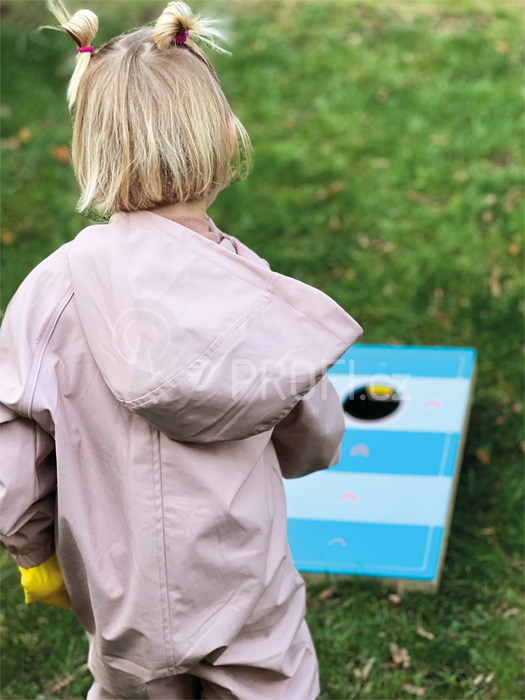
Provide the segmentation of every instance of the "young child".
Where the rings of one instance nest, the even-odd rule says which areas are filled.
[[[219,191],[250,169],[250,140],[230,108],[210,61],[194,39],[216,48],[220,34],[212,22],[194,16],[183,2],[170,3],[154,25],[125,33],[95,51],[92,45],[99,21],[88,9],[70,15],[59,0],[47,0],[61,27],[78,44],[77,64],[67,92],[74,119],[72,161],[81,190],[78,211],[94,208],[110,223],[89,226],[38,265],[24,281],[7,308],[0,335],[0,421],[2,428],[1,542],[19,567],[26,600],[73,609],[89,638],[89,667],[95,680],[87,698],[237,698],[241,700],[313,700],[320,692],[317,658],[305,618],[305,584],[293,564],[286,536],[286,504],[282,478],[296,478],[338,463],[344,428],[342,406],[326,372],[363,333],[357,322],[323,292],[277,272],[238,239],[219,230],[205,212]]]

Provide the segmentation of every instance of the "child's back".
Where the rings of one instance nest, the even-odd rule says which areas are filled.
[[[97,680],[88,697],[154,697],[155,684],[171,684],[161,697],[188,697],[188,684],[204,697],[311,699],[319,693],[317,661],[305,620],[305,585],[293,565],[286,537],[286,503],[282,481],[335,465],[339,459],[344,423],[340,402],[325,372],[363,332],[359,325],[325,293],[270,270],[267,263],[235,238],[219,232],[210,219],[190,215],[200,199],[205,206],[216,193],[218,173],[227,173],[218,160],[204,197],[186,199],[180,193],[201,176],[169,171],[162,159],[159,207],[134,202],[141,192],[129,171],[114,185],[110,223],[87,228],[34,269],[10,303],[2,326],[0,404],[4,453],[1,540],[25,574],[48,571],[56,551],[72,606],[90,640],[89,666]],[[84,205],[108,206],[108,189],[98,191],[100,159],[89,168],[77,116],[77,155],[88,170]],[[133,54],[154,56],[152,36],[141,39]],[[89,115],[89,97],[79,80],[77,101]],[[187,35],[165,51],[188,53]],[[222,134],[227,140],[232,117],[226,111]],[[86,68],[87,84],[103,63]],[[167,184],[179,195],[166,199]],[[194,64],[209,65],[192,53]]]

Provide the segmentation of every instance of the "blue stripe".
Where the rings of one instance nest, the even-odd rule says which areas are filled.
[[[351,347],[335,365],[328,371],[337,374],[346,373],[351,371],[355,374],[363,374],[372,375],[377,373],[392,374],[409,374],[413,376],[440,377],[460,377],[467,378],[471,377],[476,356],[476,350],[472,348],[455,348],[408,346],[367,345],[358,343]]]
[[[381,431],[347,429],[344,434],[340,463],[330,469],[338,471],[376,473],[430,476],[452,476],[459,443],[460,435],[455,433],[446,435],[441,433]]]
[[[443,529],[439,527],[400,525],[384,525],[364,523],[325,522],[288,518],[288,539],[295,566],[300,571],[425,579],[435,579]]]

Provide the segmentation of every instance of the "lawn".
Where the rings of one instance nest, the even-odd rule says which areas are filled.
[[[358,578],[308,586],[308,619],[321,664],[322,700],[421,698],[525,698],[524,668],[523,433],[524,360],[523,295],[523,131],[524,3],[472,0],[352,2],[236,1],[190,2],[192,8],[230,18],[232,57],[210,53],[233,108],[252,136],[256,164],[250,177],[224,191],[208,211],[219,227],[251,245],[277,271],[315,285],[336,299],[364,327],[363,343],[470,346],[478,350],[479,372],[441,589],[436,596],[408,592],[399,603],[379,582]],[[72,41],[61,33],[32,30],[52,20],[41,0],[2,2],[2,221],[2,309],[31,268],[90,223],[74,211],[78,193],[68,155],[71,126],[64,93],[77,55]],[[2,698],[84,698],[92,680],[86,666],[86,640],[72,613],[42,606],[24,606],[15,565],[1,552]],[[86,2],[69,5],[94,9],[101,19],[96,48],[118,33],[158,17],[164,2]],[[394,643],[404,650],[405,664],[394,663]]]

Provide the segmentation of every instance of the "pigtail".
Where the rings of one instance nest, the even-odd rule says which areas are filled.
[[[182,2],[170,2],[157,21],[153,29],[153,38],[160,51],[164,51],[175,44],[181,45],[186,43],[187,38],[200,40],[207,45],[220,53],[230,55],[230,53],[215,43],[214,38],[226,40],[224,34],[215,28],[216,20],[202,18],[198,15],[194,15],[186,3]]]
[[[60,26],[45,25],[38,29],[46,28],[65,32],[73,38],[79,48],[89,48],[98,30],[99,25],[97,16],[90,10],[82,9],[71,15],[60,0],[47,0],[48,8],[58,21]],[[82,52],[78,51],[75,69],[68,85],[67,96],[69,109],[72,110],[75,103],[79,84],[84,73],[88,66],[91,56],[89,51]]]

